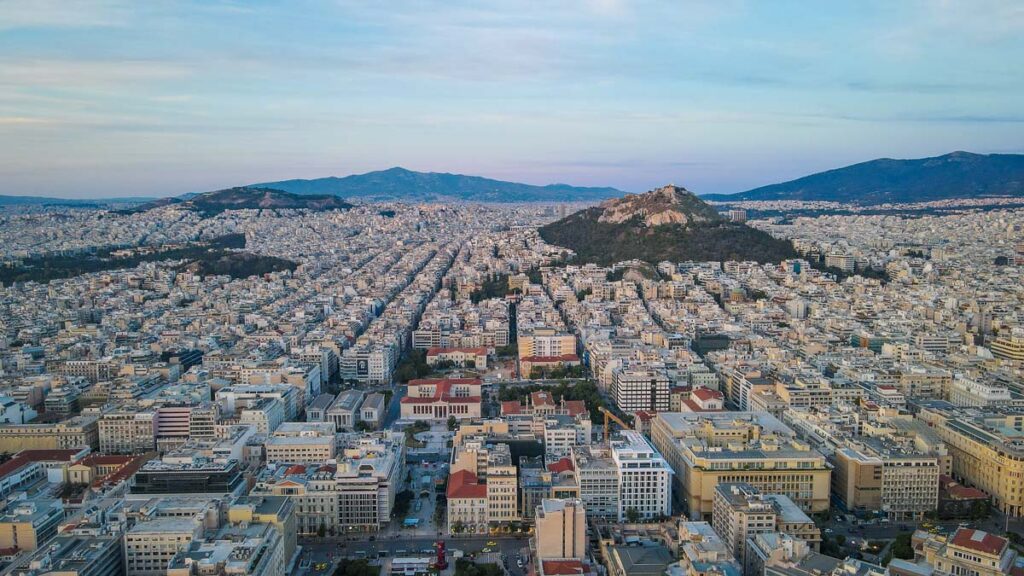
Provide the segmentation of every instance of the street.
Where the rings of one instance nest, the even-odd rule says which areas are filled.
[[[315,539],[299,541],[303,548],[303,560],[309,559],[309,568],[298,568],[295,575],[314,574],[330,574],[339,558],[380,558],[382,550],[385,557],[436,556],[434,545],[439,540],[445,541],[447,547],[449,562],[454,562],[452,554],[455,549],[467,555],[481,553],[485,548],[502,554],[507,568],[512,576],[524,576],[526,572],[517,566],[516,561],[518,554],[528,552],[528,542],[526,537],[519,538],[478,536],[470,537],[412,537],[396,534],[389,537],[362,536],[356,541],[347,541],[336,538]],[[318,572],[312,569],[321,561],[329,564],[329,570]],[[496,546],[488,546],[488,542],[493,542]]]

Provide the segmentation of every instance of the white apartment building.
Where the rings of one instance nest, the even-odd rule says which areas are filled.
[[[616,466],[619,482],[618,522],[625,521],[629,510],[634,508],[641,518],[652,518],[671,515],[671,489],[673,472],[666,461],[640,432],[628,430],[622,432],[620,438],[610,441],[611,457]]]
[[[1011,404],[1012,398],[1009,389],[1003,386],[993,385],[978,382],[974,380],[962,377],[956,377],[951,384],[949,401],[956,406],[965,407],[978,407],[983,408]]]

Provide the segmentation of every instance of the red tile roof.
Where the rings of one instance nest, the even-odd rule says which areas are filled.
[[[409,381],[408,385],[412,386],[421,385],[438,385],[442,383],[478,385],[482,384],[482,380],[475,378],[436,378],[432,379],[414,379]]]
[[[474,474],[466,470],[459,470],[450,476],[447,491],[447,495],[448,499],[459,498],[466,498],[479,499],[486,498],[487,494],[486,485],[479,483],[478,477]]]
[[[570,362],[579,362],[579,357],[574,354],[566,354],[568,355],[554,356],[528,356],[520,358],[520,362],[537,363],[547,363]]]
[[[80,463],[89,466],[124,465],[135,459],[135,456],[119,455],[106,455],[92,454],[80,460]]]
[[[564,407],[569,415],[574,416],[580,415],[588,412],[585,402],[581,400],[563,400]]]
[[[954,534],[950,541],[951,544],[986,554],[1000,554],[1007,545],[1007,539],[994,535],[984,531],[967,528],[959,528]]]
[[[426,355],[429,356],[435,356],[439,354],[459,352],[466,353],[471,353],[477,355],[487,355],[487,347],[456,347],[450,348],[434,347],[429,349]]]
[[[434,395],[429,397],[418,397],[406,396],[401,399],[400,404],[422,404],[438,402],[444,402],[460,404],[481,402],[481,396],[456,396],[451,394],[451,388],[456,385],[480,386],[481,380],[477,379],[465,378],[463,379],[424,379],[410,380],[408,384],[410,387],[417,386],[434,386]]]
[[[574,466],[572,461],[569,457],[565,457],[549,465],[548,466],[548,470],[553,473],[561,473],[567,471],[574,470]]]
[[[635,416],[640,420],[647,422],[651,421],[656,416],[657,412],[652,412],[641,410],[635,411]]]
[[[585,574],[585,570],[581,561],[577,560],[542,560],[542,573],[546,576],[572,576]]]
[[[724,412],[724,409],[707,409],[702,407],[692,400],[687,398],[681,400],[681,402],[689,408],[693,412]]]
[[[501,402],[501,415],[514,414],[518,414],[522,413],[522,405],[518,401],[513,400],[509,401],[505,401]]]
[[[545,391],[536,391],[530,394],[530,402],[533,407],[544,406],[549,406],[553,407],[555,405],[554,400],[550,393]]]
[[[720,400],[724,398],[724,395],[718,391],[706,388],[697,388],[692,391],[691,394],[701,400],[706,401],[716,399]]]
[[[82,451],[81,449],[68,449],[58,450],[54,450],[24,450],[16,454],[9,460],[0,465],[0,478],[8,475],[33,462],[72,462],[74,457]]]
[[[96,479],[91,485],[95,488],[99,488],[105,485],[109,486],[116,485],[131,478],[149,459],[145,456],[129,457],[128,461],[114,472],[104,477]]]

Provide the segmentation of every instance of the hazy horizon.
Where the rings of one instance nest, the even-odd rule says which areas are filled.
[[[0,2],[0,194],[67,198],[162,197],[260,182],[357,174],[399,166],[416,171],[457,173],[541,185],[607,186],[638,193],[672,181],[699,194],[734,193],[880,157],[921,158],[962,150],[980,154],[1024,152],[1024,106],[1019,97],[1024,80],[1024,6],[1008,0],[921,2],[839,2],[813,7],[746,2],[574,0],[552,5],[521,0],[490,7],[460,2],[400,0],[386,5],[357,1],[136,3],[118,0]]]

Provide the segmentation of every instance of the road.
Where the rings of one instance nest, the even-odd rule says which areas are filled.
[[[365,536],[356,541],[347,541],[336,539],[312,540],[300,541],[304,551],[303,559],[310,558],[310,568],[301,569],[294,574],[330,574],[331,570],[317,572],[311,569],[319,562],[326,562],[333,566],[341,558],[378,558],[383,550],[387,557],[406,556],[432,556],[436,554],[434,546],[438,540],[445,541],[449,556],[449,562],[453,562],[451,554],[452,550],[459,550],[466,554],[479,554],[485,547],[502,554],[509,572],[514,576],[525,576],[525,571],[517,567],[516,560],[521,553],[529,552],[527,538],[492,537],[413,537],[394,535],[389,538],[375,538],[371,541]],[[496,546],[488,547],[487,542],[494,542]]]
[[[913,531],[919,526],[918,522],[911,521],[903,522],[893,522],[878,524],[862,524],[855,525],[844,522],[837,522],[833,521],[818,524],[824,533],[831,535],[841,535],[859,540],[882,540],[893,539],[901,532]],[[994,514],[991,518],[980,521],[966,521],[967,526],[998,535],[1006,533],[1006,518],[1000,514]],[[958,528],[962,521],[952,520],[952,521],[931,522],[947,533],[952,533]],[[1024,518],[1013,518],[1009,524],[1009,531],[1024,531]]]

